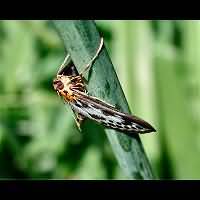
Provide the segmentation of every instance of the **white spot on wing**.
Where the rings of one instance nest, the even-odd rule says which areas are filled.
[[[91,118],[91,117],[85,109],[79,107],[72,103],[69,104],[74,108],[74,109],[76,112],[81,114],[86,117]]]
[[[130,126],[132,125],[130,125],[125,126],[129,129],[133,128]]]
[[[121,117],[119,116],[113,115],[115,116],[109,115],[105,115],[102,111],[101,109],[96,108],[91,105],[89,105],[89,108],[86,108],[87,112],[91,114],[91,115],[95,114],[93,115],[100,115],[98,116],[106,118],[106,122],[109,122],[109,120],[115,122],[115,123],[117,122],[122,123],[122,121],[123,121]]]
[[[132,127],[136,129],[138,129],[138,128],[135,123],[132,123]]]

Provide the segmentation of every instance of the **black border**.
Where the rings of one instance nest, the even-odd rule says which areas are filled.
[[[191,197],[192,199],[192,195],[195,195],[195,192],[199,193],[200,187],[200,181],[183,181],[179,180],[175,181],[149,181],[145,180],[143,181],[131,180],[127,181],[123,180],[118,180],[96,181],[92,180],[88,181],[84,180],[50,180],[46,181],[42,180],[26,180],[11,180],[7,181],[0,181],[0,192],[7,195],[12,194],[25,194],[31,192],[38,194],[42,193],[49,194],[56,193],[64,195],[64,198],[68,198],[73,197],[73,199],[80,196],[81,198],[86,197],[96,199],[108,199],[109,195],[113,200],[114,196],[124,198],[122,199],[127,199],[128,197],[135,200],[137,196],[142,197],[147,197],[148,199],[152,197],[156,198],[157,197],[164,199],[169,196],[171,199],[175,199],[176,192],[179,200],[183,194],[183,197]]]
[[[126,19],[124,20],[133,19],[131,20],[138,19],[154,20],[159,19],[180,19],[200,19],[199,8],[195,2],[189,2],[163,1],[110,1],[72,1],[60,1],[37,2],[37,1],[20,4],[14,1],[5,1],[0,13],[0,19],[11,19],[26,20],[41,19],[45,20],[62,19],[64,20],[69,19],[85,19],[89,20],[106,19],[115,19],[119,20]]]

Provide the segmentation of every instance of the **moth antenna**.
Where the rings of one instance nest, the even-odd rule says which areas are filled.
[[[103,38],[101,38],[100,43],[100,44],[95,55],[94,56],[86,66],[80,74],[82,76],[88,69],[89,71],[89,69],[92,65],[94,61],[95,61],[99,54],[102,49],[103,45]]]
[[[63,62],[60,66],[58,71],[57,74],[57,76],[66,65],[68,61],[68,59],[71,57],[69,56],[71,55],[67,54]]]

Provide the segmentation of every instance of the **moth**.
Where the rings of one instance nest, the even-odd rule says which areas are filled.
[[[85,80],[83,75],[93,64],[99,55],[103,47],[103,38],[101,38],[100,44],[94,56],[90,61],[84,68],[82,72],[79,74],[69,54],[65,58],[58,71],[56,77],[53,81],[53,86],[58,95],[62,97],[65,103],[68,103],[74,113],[76,123],[79,129],[81,130],[80,126],[85,119],[88,118],[97,122],[98,123],[102,124],[107,127],[113,129],[126,133],[131,136],[132,134],[139,133],[147,133],[156,131],[150,124],[136,116],[125,113],[120,111],[113,106],[95,97],[89,95],[86,86]]]

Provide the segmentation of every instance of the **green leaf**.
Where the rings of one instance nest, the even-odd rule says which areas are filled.
[[[63,41],[65,47],[67,51],[71,56],[79,72],[83,69],[85,65],[89,62],[96,52],[99,45],[100,40],[100,36],[93,21],[71,20],[66,21],[64,20],[59,21],[54,21],[55,26]],[[105,129],[105,131],[118,161],[125,174],[131,179],[153,179],[154,177],[152,173],[151,167],[145,153],[141,142],[138,135],[135,135],[133,139],[125,135],[114,130],[109,129]],[[125,112],[130,112],[128,105],[113,66],[105,47],[101,52],[101,54],[92,67],[90,71],[91,72],[88,77],[89,82],[87,87],[90,94],[99,98],[115,106],[121,110]]]

